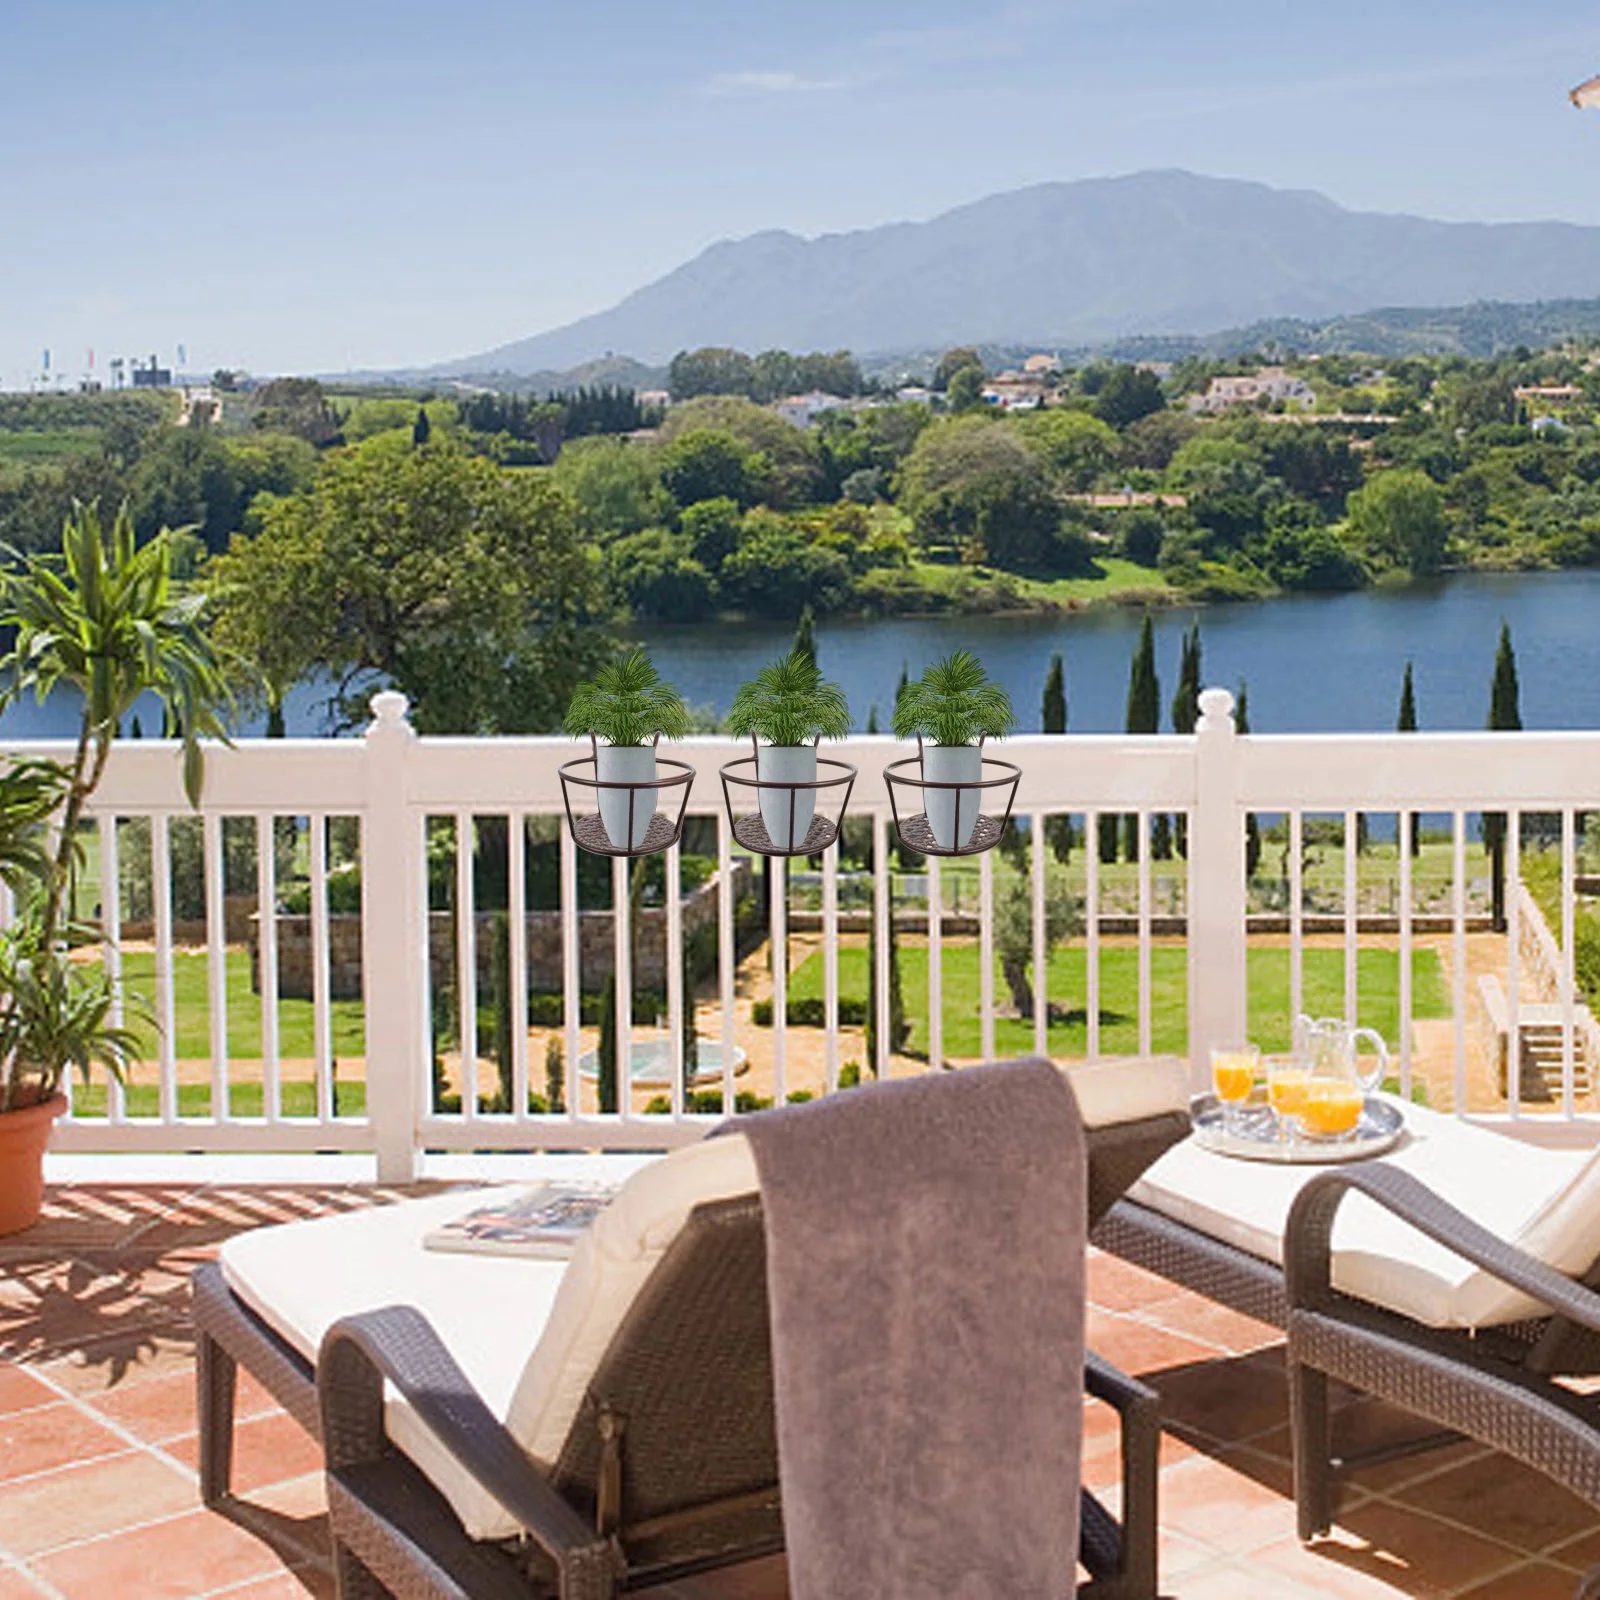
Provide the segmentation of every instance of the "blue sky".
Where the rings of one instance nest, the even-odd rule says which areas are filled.
[[[812,234],[930,216],[957,203],[1029,183],[1171,166],[1323,191],[1349,207],[1479,219],[1557,217],[1600,224],[1600,114],[1572,110],[1564,91],[1600,69],[1600,21],[1587,8],[1516,6],[1484,0],[1350,0],[1336,7],[1276,0],[1071,0],[992,4],[941,1],[523,0],[0,0],[0,384],[24,384],[48,345],[59,368],[186,345],[192,366],[287,371],[428,362],[486,348],[602,308],[716,240],[774,226]]]

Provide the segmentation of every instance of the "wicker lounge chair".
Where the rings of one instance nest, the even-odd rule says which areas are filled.
[[[665,1252],[629,1291],[630,1305],[592,1361],[569,1415],[529,1449],[526,1417],[517,1442],[505,1427],[511,1382],[479,1351],[462,1352],[480,1318],[456,1315],[461,1283],[436,1282],[421,1298],[429,1315],[396,1307],[345,1320],[313,1371],[306,1335],[320,1332],[310,1312],[287,1319],[263,1301],[247,1251],[195,1275],[202,1490],[209,1505],[229,1496],[231,1414],[236,1365],[250,1369],[326,1448],[343,1595],[606,1595],[781,1548],[760,1203],[752,1194],[713,1191],[693,1206]],[[1123,1458],[1123,1526],[1093,1502],[1084,1503],[1081,1545],[1094,1596],[1154,1596],[1157,1419],[1154,1393],[1090,1357],[1085,1386],[1121,1413]],[[1179,1076],[1157,1071],[1076,1080],[1089,1131],[1091,1214],[1100,1215],[1131,1178],[1186,1130]],[[368,1273],[381,1258],[399,1299],[422,1232],[475,1198],[458,1194],[250,1235],[262,1260],[291,1229],[346,1233]],[[503,1259],[432,1256],[432,1271],[492,1273]],[[615,1432],[620,1414],[628,1415],[625,1474]],[[506,1304],[506,1321],[540,1315],[535,1306]],[[346,1286],[360,1305],[363,1281]]]
[[[1416,1106],[1407,1106],[1407,1140],[1383,1160],[1340,1167],[1272,1166],[1229,1160],[1186,1143],[1164,1157],[1112,1208],[1094,1236],[1100,1246],[1207,1297],[1287,1331],[1300,1533],[1309,1538],[1328,1529],[1338,1471],[1471,1436],[1549,1474],[1600,1509],[1600,1407],[1556,1380],[1600,1371],[1600,1226],[1600,1153],[1547,1149],[1516,1141]],[[1434,1428],[1363,1456],[1336,1450],[1327,1399],[1328,1376],[1414,1413]],[[1588,1593],[1600,1599],[1598,1568]]]

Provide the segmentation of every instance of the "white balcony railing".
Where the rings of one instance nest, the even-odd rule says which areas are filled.
[[[661,1147],[704,1130],[684,1085],[685,1009],[719,1046],[722,1105],[735,1104],[737,1051],[760,1059],[749,1080],[779,1102],[795,1088],[833,1089],[858,1034],[854,1010],[841,1028],[841,954],[860,971],[863,922],[888,927],[894,848],[882,767],[905,751],[887,739],[853,738],[848,754],[861,773],[849,811],[868,842],[865,864],[845,869],[831,849],[816,880],[773,861],[767,922],[752,932],[716,769],[742,751],[723,738],[687,742],[698,773],[688,808],[714,843],[716,875],[686,902],[680,846],[665,855],[664,909],[648,914],[666,1024],[650,1047],[670,1062],[658,1109],[635,1087],[630,864],[611,862],[612,912],[580,911],[578,853],[564,827],[557,766],[574,752],[567,740],[419,738],[410,730],[402,696],[382,694],[362,739],[253,741],[208,750],[205,801],[197,819],[185,804],[173,745],[119,743],[96,801],[83,904],[97,906],[109,933],[103,957],[154,1009],[156,1048],[128,1091],[79,1091],[56,1139],[63,1151],[373,1151],[384,1179],[411,1176],[421,1151]],[[1585,1039],[1594,1033],[1573,981],[1574,917],[1585,812],[1600,810],[1600,734],[1236,736],[1227,693],[1209,690],[1196,736],[1016,738],[1006,751],[1023,769],[1014,815],[1025,850],[902,871],[927,907],[904,918],[918,973],[906,1006],[920,1027],[917,1058],[897,1056],[890,1035],[890,939],[870,940],[877,1073],[1025,1048],[1097,1058],[1177,1047],[1202,1070],[1206,1045],[1326,1004],[1330,972],[1347,1018],[1390,1007],[1402,1089],[1546,1140],[1594,1137]],[[1506,879],[1521,886],[1523,840],[1537,835],[1559,862],[1560,914],[1529,941],[1530,897],[1508,893],[1504,928],[1489,925],[1474,818],[1487,811],[1507,814]],[[1524,1010],[1560,1022],[1559,1075],[1535,1106],[1519,1069],[1493,1067],[1494,1048],[1479,1045],[1477,984],[1492,970],[1503,994],[1495,1015],[1521,1061]],[[1032,1029],[997,1003],[995,895],[1002,873],[1007,894],[1028,885]],[[603,1113],[581,1065],[598,1032],[583,1011],[605,944],[616,976],[617,1109]],[[1060,871],[1081,908],[1070,996],[1052,991],[1044,911]],[[1447,831],[1420,859],[1393,848],[1376,874],[1353,844],[1365,827],[1404,840],[1414,814]],[[330,839],[361,860],[359,920],[330,912]],[[1103,864],[1095,846],[1103,819],[1129,816],[1146,844],[1135,863]],[[545,1063],[530,1061],[530,1038],[558,1045],[564,1111],[536,1110]],[[801,1031],[787,1019],[795,974],[820,993],[822,1026]],[[1246,883],[1246,817],[1270,831],[1271,870]],[[555,869],[559,917],[530,915],[530,868]],[[1182,817],[1185,849],[1159,861],[1148,846],[1155,817]],[[304,881],[305,919],[249,913],[281,904],[280,867]],[[1066,869],[1051,864],[1045,821],[1070,816],[1077,838]],[[504,888],[483,916],[476,904],[484,859],[503,863]],[[479,975],[486,958],[499,1004],[485,1041]],[[685,937],[705,958],[698,996],[685,990]],[[558,981],[530,1019],[530,974]],[[770,985],[771,1027],[754,1022],[753,991]],[[871,917],[842,903],[844,889],[870,894]],[[790,963],[821,962],[818,981]],[[484,1090],[503,1071],[508,1094]]]

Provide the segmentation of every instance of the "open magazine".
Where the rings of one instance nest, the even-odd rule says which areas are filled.
[[[423,1241],[426,1248],[442,1251],[561,1259],[569,1256],[582,1234],[618,1193],[619,1184],[548,1181],[506,1194],[497,1200],[462,1215],[427,1234]]]

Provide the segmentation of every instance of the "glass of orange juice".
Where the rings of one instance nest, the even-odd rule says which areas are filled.
[[[1225,1127],[1236,1132],[1240,1124],[1240,1112],[1252,1093],[1259,1067],[1260,1051],[1254,1044],[1243,1043],[1211,1047],[1210,1056],[1214,1091],[1223,1109]]]
[[[1291,1136],[1294,1126],[1294,1119],[1300,1116],[1312,1073],[1294,1057],[1285,1059],[1276,1059],[1270,1064],[1268,1079],[1268,1100],[1276,1115],[1280,1140],[1287,1141]]]
[[[1363,1107],[1364,1097],[1359,1084],[1343,1078],[1312,1078],[1307,1085],[1299,1113],[1302,1124],[1310,1136],[1321,1139],[1341,1139],[1349,1137],[1356,1129]]]

